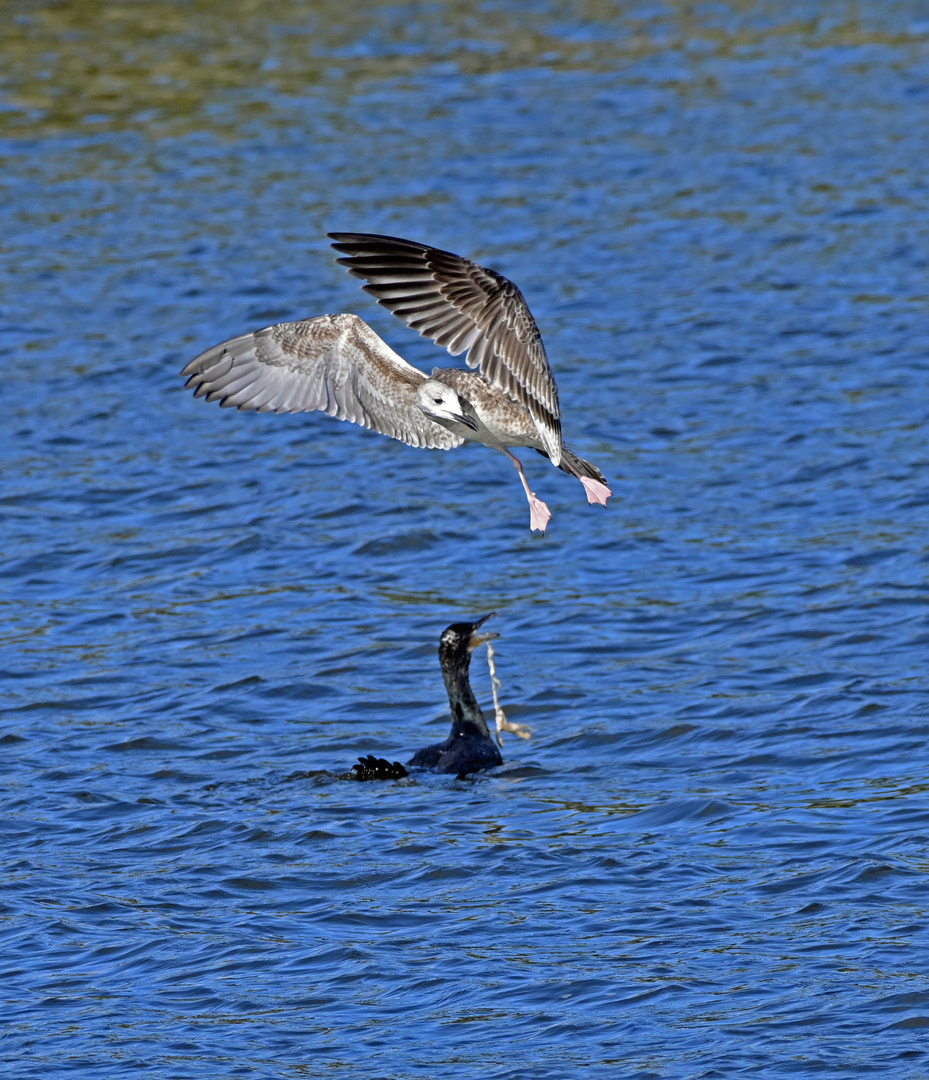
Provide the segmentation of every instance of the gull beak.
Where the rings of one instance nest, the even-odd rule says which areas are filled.
[[[493,639],[499,638],[500,634],[493,632],[477,633],[478,629],[487,621],[497,613],[491,612],[478,620],[473,624],[471,636],[469,642],[469,651],[472,652],[481,645]]]
[[[466,413],[463,412],[455,419],[471,430],[476,431],[478,427],[477,421],[472,417]]]

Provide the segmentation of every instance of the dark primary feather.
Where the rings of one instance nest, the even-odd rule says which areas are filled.
[[[557,390],[537,325],[518,287],[502,275],[453,253],[403,239],[377,234],[329,232],[334,248],[347,257],[336,260],[354,275],[368,282],[363,288],[413,329],[455,355],[468,350],[467,363],[479,369],[488,382],[528,408],[550,457],[557,466],[561,456],[561,428]]]

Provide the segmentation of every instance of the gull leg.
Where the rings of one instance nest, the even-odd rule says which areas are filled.
[[[586,477],[580,476],[578,478],[584,487],[590,504],[597,504],[606,506],[606,499],[612,495],[611,490],[605,485],[594,479]]]
[[[559,468],[577,478],[583,486],[589,503],[605,506],[608,499],[612,493],[603,474],[592,464],[583,460],[567,446],[563,446]]]
[[[531,531],[539,530],[543,534],[551,518],[551,514],[546,504],[535,496],[529,486],[521,462],[506,449],[502,447],[502,452],[507,456],[517,469],[526,494],[530,509],[530,527]]]

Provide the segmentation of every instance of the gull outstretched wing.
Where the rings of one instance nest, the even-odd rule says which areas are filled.
[[[197,396],[245,411],[306,412],[321,410],[340,419],[350,421],[413,446],[446,449],[461,445],[464,440],[425,415],[416,403],[417,389],[428,377],[397,355],[360,317],[352,314],[324,315],[297,322],[277,324],[216,345],[189,362],[181,373]]]
[[[332,246],[346,257],[336,260],[354,275],[368,282],[363,288],[416,331],[456,355],[468,350],[467,363],[481,372],[488,382],[528,408],[552,463],[559,465],[562,445],[557,389],[537,325],[519,289],[502,275],[455,254],[412,241],[376,234],[331,232]]]

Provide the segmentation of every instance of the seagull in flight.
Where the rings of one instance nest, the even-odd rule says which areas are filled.
[[[349,273],[367,282],[363,289],[414,330],[456,355],[465,352],[470,372],[459,368],[434,368],[430,376],[406,362],[357,315],[344,313],[273,325],[215,345],[187,363],[181,374],[198,397],[242,410],[289,412],[323,411],[416,447],[448,450],[469,441],[481,443],[505,454],[517,469],[530,507],[530,528],[544,533],[552,514],[531,489],[521,464],[509,448],[532,447],[584,486],[589,503],[603,505],[612,493],[600,469],[576,455],[563,441],[557,389],[537,325],[520,290],[504,276],[453,253],[405,239],[376,234],[335,232],[328,234]]]

